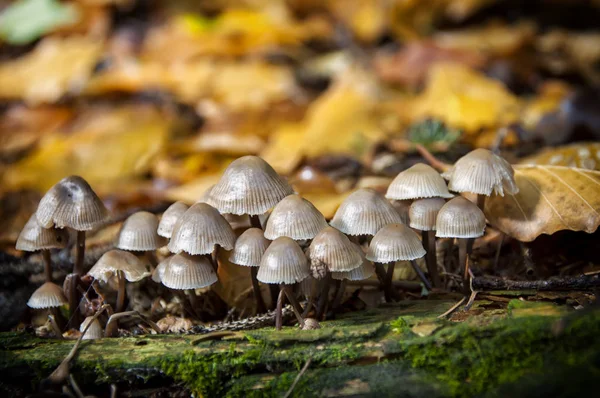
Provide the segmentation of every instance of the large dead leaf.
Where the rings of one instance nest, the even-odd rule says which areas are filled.
[[[519,163],[524,164],[554,165],[561,166],[576,167],[591,170],[600,170],[600,143],[593,142],[589,143],[579,143],[553,148],[545,149],[538,153],[524,159]]]
[[[542,234],[552,234],[561,230],[584,231],[590,233],[594,232],[600,224],[600,172],[581,169],[556,166],[516,165],[515,170],[515,179],[520,192],[515,195],[493,196],[486,201],[485,214],[491,224],[503,232],[521,241],[530,242]]]

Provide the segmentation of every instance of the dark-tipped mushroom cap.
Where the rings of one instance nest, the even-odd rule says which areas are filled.
[[[184,252],[194,255],[211,254],[214,250],[216,245],[220,246],[227,250],[233,249],[235,243],[236,237],[234,232],[227,220],[213,207],[205,203],[197,203],[192,206],[180,217],[175,226],[168,247],[171,252],[175,253]]]
[[[400,200],[436,197],[450,198],[453,196],[448,190],[446,183],[440,174],[430,166],[422,163],[418,163],[403,171],[396,176],[389,186],[385,197],[389,199]]]
[[[89,323],[90,325],[82,339],[87,340],[99,339],[103,337],[103,330],[101,325],[99,321],[92,316],[89,316],[84,319],[79,329],[82,334]]]
[[[285,197],[293,193],[291,186],[264,160],[255,156],[244,156],[232,162],[227,168],[220,179],[210,192],[208,203],[214,206],[223,213],[258,215],[263,214]]]
[[[330,224],[342,232],[348,235],[375,235],[379,229],[388,224],[402,222],[400,215],[396,210],[382,195],[371,189],[365,188],[354,192],[344,200],[336,212]]]
[[[209,286],[217,282],[218,278],[210,261],[207,256],[195,256],[185,253],[181,253],[171,257],[168,262],[161,279],[162,284],[172,289],[180,290],[195,289]]]
[[[516,194],[519,190],[514,178],[514,171],[512,167],[506,160],[486,149],[480,148],[472,151],[461,158],[447,171],[442,174],[449,182],[449,189],[456,192],[469,192],[489,196],[493,193],[503,196],[505,191],[510,194]]]
[[[169,206],[162,216],[159,223],[157,230],[158,235],[166,238],[170,238],[174,227],[179,217],[185,213],[189,207],[188,205],[182,202],[178,201]]]
[[[46,282],[34,291],[27,303],[30,308],[39,309],[43,309],[57,307],[67,304],[67,299],[65,296],[61,287],[51,282]]]
[[[304,240],[313,238],[324,228],[328,225],[324,217],[321,213],[312,203],[296,194],[293,194],[286,197],[275,206],[268,219],[264,234],[267,239],[273,240],[281,236],[286,236],[296,240]]]
[[[239,236],[235,244],[235,246],[229,257],[230,262],[238,265],[254,267],[260,266],[261,258],[271,242],[265,238],[262,230],[257,228],[249,228]]]
[[[409,212],[410,222],[410,227],[423,231],[430,231],[436,229],[436,221],[438,212],[446,202],[441,198],[427,198],[423,199],[415,200],[411,205]]]
[[[486,222],[483,212],[473,203],[463,197],[459,196],[445,203],[438,213],[436,224],[436,237],[459,238],[474,238],[482,236],[484,233]]]
[[[372,262],[366,259],[364,253],[362,256],[363,260],[360,266],[350,271],[340,272],[332,272],[332,278],[336,280],[341,280],[345,279],[353,281],[369,279],[375,272],[375,268]]]
[[[358,267],[362,264],[361,249],[349,240],[347,236],[335,228],[328,226],[320,231],[310,244],[308,251],[308,256],[310,260],[311,268],[324,268],[331,272],[349,271]]]
[[[402,224],[389,224],[378,231],[371,241],[366,258],[374,262],[381,263],[385,263],[406,260],[412,260],[418,258],[423,257],[426,253],[418,236],[414,231],[407,226]]]
[[[66,247],[68,240],[68,233],[65,229],[49,228],[43,228],[39,223],[34,213],[23,228],[16,242],[16,249],[30,252],[44,249],[61,248]]]
[[[39,204],[36,212],[36,216],[41,226],[48,229],[54,225],[58,228],[68,227],[78,231],[85,231],[94,229],[104,223],[108,217],[108,212],[104,205],[86,181],[82,178],[78,176],[71,176],[63,179],[56,184],[44,195]]]
[[[150,273],[144,263],[136,256],[128,252],[114,249],[103,254],[93,267],[89,270],[88,274],[94,278],[104,282],[106,282],[119,271],[122,271],[127,281],[136,282],[150,275]]]
[[[263,255],[257,275],[257,279],[263,283],[274,284],[292,284],[301,281],[309,275],[308,259],[300,247],[297,242],[287,237],[279,237],[271,243]]]
[[[141,211],[135,213],[128,217],[122,226],[118,237],[116,247],[123,250],[136,251],[150,251],[155,250],[165,245],[165,240],[157,234],[159,221],[156,215],[145,211]]]

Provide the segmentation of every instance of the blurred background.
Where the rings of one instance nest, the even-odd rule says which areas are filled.
[[[491,0],[305,0],[162,1],[158,0],[24,0],[0,3],[0,245],[10,253],[18,234],[43,192],[66,175],[77,174],[87,179],[119,220],[139,208],[160,210],[171,201],[195,202],[233,158],[251,153],[264,157],[329,218],[351,188],[369,186],[383,189],[397,173],[420,159],[414,147],[419,142],[442,159],[450,162],[474,147],[493,148],[514,163],[544,146],[555,146],[580,140],[597,141],[600,134],[600,1],[567,0],[509,1]],[[562,156],[551,163],[598,169],[600,151],[592,151],[584,158]]]

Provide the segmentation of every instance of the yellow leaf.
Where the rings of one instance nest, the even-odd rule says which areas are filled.
[[[527,164],[550,165],[574,167],[591,170],[600,170],[600,143],[593,142],[587,143],[577,143],[560,147],[545,149],[538,153],[521,160],[520,164]]]
[[[309,201],[323,214],[326,219],[332,219],[336,211],[339,206],[343,201],[351,192],[346,192],[344,193],[311,193],[303,194],[302,196]]]
[[[165,198],[171,201],[182,201],[191,205],[199,200],[208,189],[217,183],[222,174],[219,170],[218,172],[207,173],[185,184],[169,189],[165,192]]]
[[[561,230],[584,231],[590,233],[594,232],[600,224],[600,172],[568,167],[553,166],[516,165],[515,170],[515,178],[519,191],[517,195],[493,196],[486,201],[485,210],[486,217],[492,225],[513,238],[526,242],[531,241],[542,234],[552,234]]]
[[[302,143],[304,132],[301,125],[297,124],[285,124],[280,126],[278,130],[271,135],[268,145],[262,152],[260,156],[272,166],[278,173],[286,175],[290,174],[298,165],[301,161],[303,156],[303,147]]]
[[[415,101],[413,112],[413,122],[425,118],[437,118],[447,123],[450,127],[462,129],[467,133],[476,133],[480,128],[505,126],[518,120],[519,100],[507,90],[501,82],[488,78],[481,73],[459,64],[444,63],[435,65],[430,72],[425,90]]]
[[[555,81],[545,83],[540,90],[540,93],[534,99],[527,103],[522,113],[521,118],[524,127],[528,130],[534,130],[543,116],[558,110],[562,101],[571,92],[568,86],[562,82]]]

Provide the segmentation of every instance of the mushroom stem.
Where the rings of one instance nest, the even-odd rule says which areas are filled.
[[[50,314],[48,317],[50,321],[53,328],[57,334],[57,338],[61,339],[63,338],[62,333],[62,331],[65,325],[64,324],[64,320],[61,314],[59,309],[56,307],[54,307],[49,310]]]
[[[462,276],[463,274],[463,290],[467,295],[470,294],[468,279],[468,265],[467,260],[468,252],[467,250],[469,239],[464,239],[458,238],[459,252],[459,269],[463,271]]]
[[[263,229],[258,215],[250,215],[250,221],[251,227],[261,229],[261,230]]]
[[[388,263],[387,269],[385,282],[387,286],[388,286],[391,288],[395,266],[396,262],[395,261],[391,261],[393,262]]]
[[[116,274],[117,276],[118,283],[117,298],[116,305],[115,309],[116,313],[122,312],[124,310],[126,295],[126,291],[125,287],[126,281],[123,271],[118,270]]]
[[[257,275],[259,267],[250,267],[250,271],[253,291],[257,306],[257,312],[258,314],[266,312],[266,306],[263,298],[261,292],[259,284],[257,279]]]
[[[348,280],[344,279],[340,281],[339,282],[338,280],[339,284],[337,288],[336,294],[334,295],[334,299],[331,306],[332,311],[334,311],[340,306],[344,293],[346,289],[347,281]]]
[[[78,328],[81,322],[79,309],[79,305],[80,301],[79,298],[78,287],[80,279],[79,275],[72,273],[66,276],[64,285],[68,287],[68,296],[70,316],[69,322],[69,326],[73,328]]]
[[[477,205],[482,212],[484,212],[485,203],[486,199],[486,195],[478,194],[477,199]]]
[[[301,314],[302,312],[302,308],[289,285],[281,284],[279,289],[284,292],[292,306],[293,311],[301,328],[304,324],[304,320]]]
[[[418,265],[415,260],[410,260],[411,264],[414,270],[422,282],[428,290],[429,290],[433,289],[429,281],[421,269]]]
[[[44,264],[44,268],[45,278],[47,282],[52,282],[52,272],[51,259],[50,252],[47,248],[42,250],[42,255]]]
[[[393,301],[392,296],[393,298],[393,295],[389,286],[387,285],[386,280],[386,272],[384,266],[383,268],[383,264],[375,262],[375,270],[378,278],[380,282],[380,287],[383,289],[386,302],[391,302]]]
[[[83,267],[85,252],[85,243],[86,235],[85,231],[77,231],[76,251],[76,260],[74,264],[73,272],[78,275],[83,275]]]
[[[201,310],[201,305],[194,289],[187,289],[185,292],[191,307],[192,313],[199,318],[200,321],[204,322],[205,320]]]
[[[218,270],[218,247],[215,247],[214,251],[210,254],[208,256],[215,272],[219,271]]]
[[[422,241],[427,253],[426,254],[426,263],[429,275],[431,279],[433,286],[437,288],[441,288],[441,282],[437,266],[436,252],[435,231],[431,230],[429,231],[422,231]]]
[[[277,301],[276,312],[276,317],[275,321],[276,325],[276,330],[281,330],[282,328],[282,321],[283,323],[282,315],[282,311],[285,298],[285,294],[283,290],[280,290]]]
[[[328,299],[331,282],[332,279],[329,271],[327,271],[322,283],[322,287],[321,292],[317,306],[316,317],[317,320],[321,320],[322,317],[325,312],[326,306]]]

